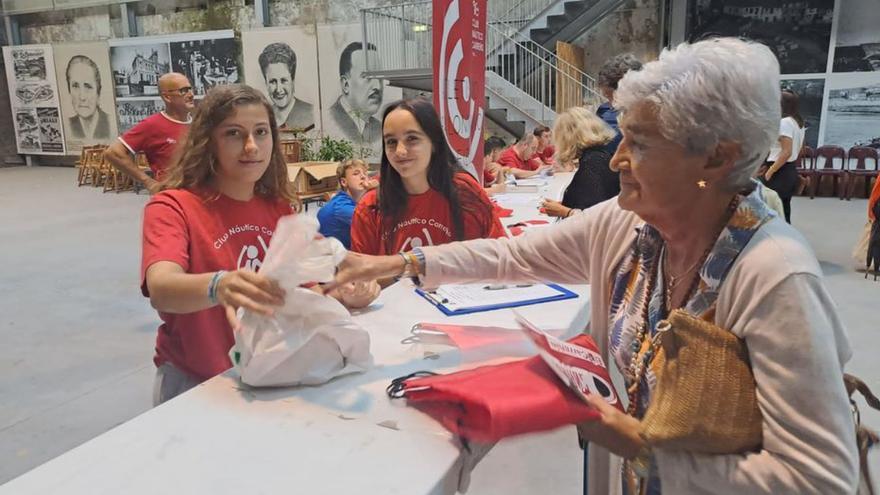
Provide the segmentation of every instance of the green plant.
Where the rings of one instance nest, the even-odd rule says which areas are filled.
[[[303,138],[300,142],[301,146],[300,151],[300,161],[314,161],[318,160],[317,154],[314,149],[314,144],[316,140],[311,138]]]
[[[317,153],[317,160],[322,161],[342,161],[354,158],[354,148],[350,141],[343,139],[334,139],[328,136],[324,136],[321,140],[320,147]]]

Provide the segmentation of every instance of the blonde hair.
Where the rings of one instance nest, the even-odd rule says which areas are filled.
[[[358,159],[349,159],[342,162],[337,168],[336,173],[337,181],[340,181],[344,178],[348,170],[356,167],[360,167],[367,171],[369,170],[368,166],[364,160]],[[340,189],[341,187],[341,182],[340,183]]]
[[[554,124],[552,135],[559,163],[565,163],[578,159],[583,149],[605,144],[613,140],[616,135],[614,130],[597,116],[583,107],[572,107],[558,116]]]
[[[209,91],[198,107],[185,139],[178,146],[176,157],[162,185],[162,189],[199,189],[209,186],[215,174],[214,165],[216,159],[212,145],[212,131],[241,106],[254,105],[262,106],[267,111],[273,142],[273,148],[268,168],[256,183],[254,193],[268,199],[282,199],[294,204],[299,202],[288,178],[287,167],[280,146],[277,123],[272,107],[263,95],[250,86],[234,84],[217,86]]]

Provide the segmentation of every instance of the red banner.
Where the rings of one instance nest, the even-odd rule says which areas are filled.
[[[448,141],[460,165],[482,182],[483,158],[483,137],[485,90],[486,51],[486,0],[433,0],[433,100],[440,117]]]

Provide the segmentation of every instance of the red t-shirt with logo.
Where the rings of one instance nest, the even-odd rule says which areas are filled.
[[[530,159],[526,161],[522,160],[516,152],[514,147],[512,146],[504,150],[501,154],[498,160],[499,164],[505,167],[516,168],[524,170],[537,170],[540,165],[539,161],[534,159]]]
[[[379,212],[377,190],[372,190],[363,197],[356,208],[351,229],[351,251],[374,255],[391,254],[422,246],[446,244],[455,241],[454,227],[448,201],[441,193],[430,188],[426,193],[409,196],[406,210],[390,233],[386,232]],[[505,232],[486,193],[473,177],[466,173],[458,173],[455,177],[463,219],[463,240],[504,237]]]
[[[162,180],[167,169],[171,164],[171,160],[177,147],[178,142],[183,140],[185,133],[189,127],[188,123],[175,120],[161,112],[147,117],[125,133],[119,139],[131,153],[144,152],[156,179]]]
[[[259,269],[279,218],[292,213],[290,205],[283,201],[271,200],[257,196],[248,201],[238,201],[222,195],[212,200],[213,193],[198,194],[189,190],[177,189],[164,191],[153,196],[144,210],[141,285],[143,295],[149,297],[146,281],[146,271],[153,264],[160,261],[169,261],[178,264],[188,273],[197,274],[222,270],[230,271],[241,268]],[[166,361],[195,378],[208,379],[230,368],[231,364],[227,354],[234,342],[232,330],[220,305],[205,310],[186,314],[158,313],[163,323],[159,326],[154,361],[157,367]]]

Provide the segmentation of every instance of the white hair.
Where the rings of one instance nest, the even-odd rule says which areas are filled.
[[[779,63],[769,48],[761,44],[736,38],[714,38],[690,44],[683,43],[672,49],[664,49],[658,60],[645,64],[641,70],[629,72],[623,77],[615,94],[615,107],[623,113],[644,101],[655,105],[660,134],[696,154],[712,153],[721,141],[733,141],[741,147],[741,155],[723,187],[736,192],[747,186],[756,169],[766,156],[773,142],[777,140],[781,116],[779,79],[780,75]]]

